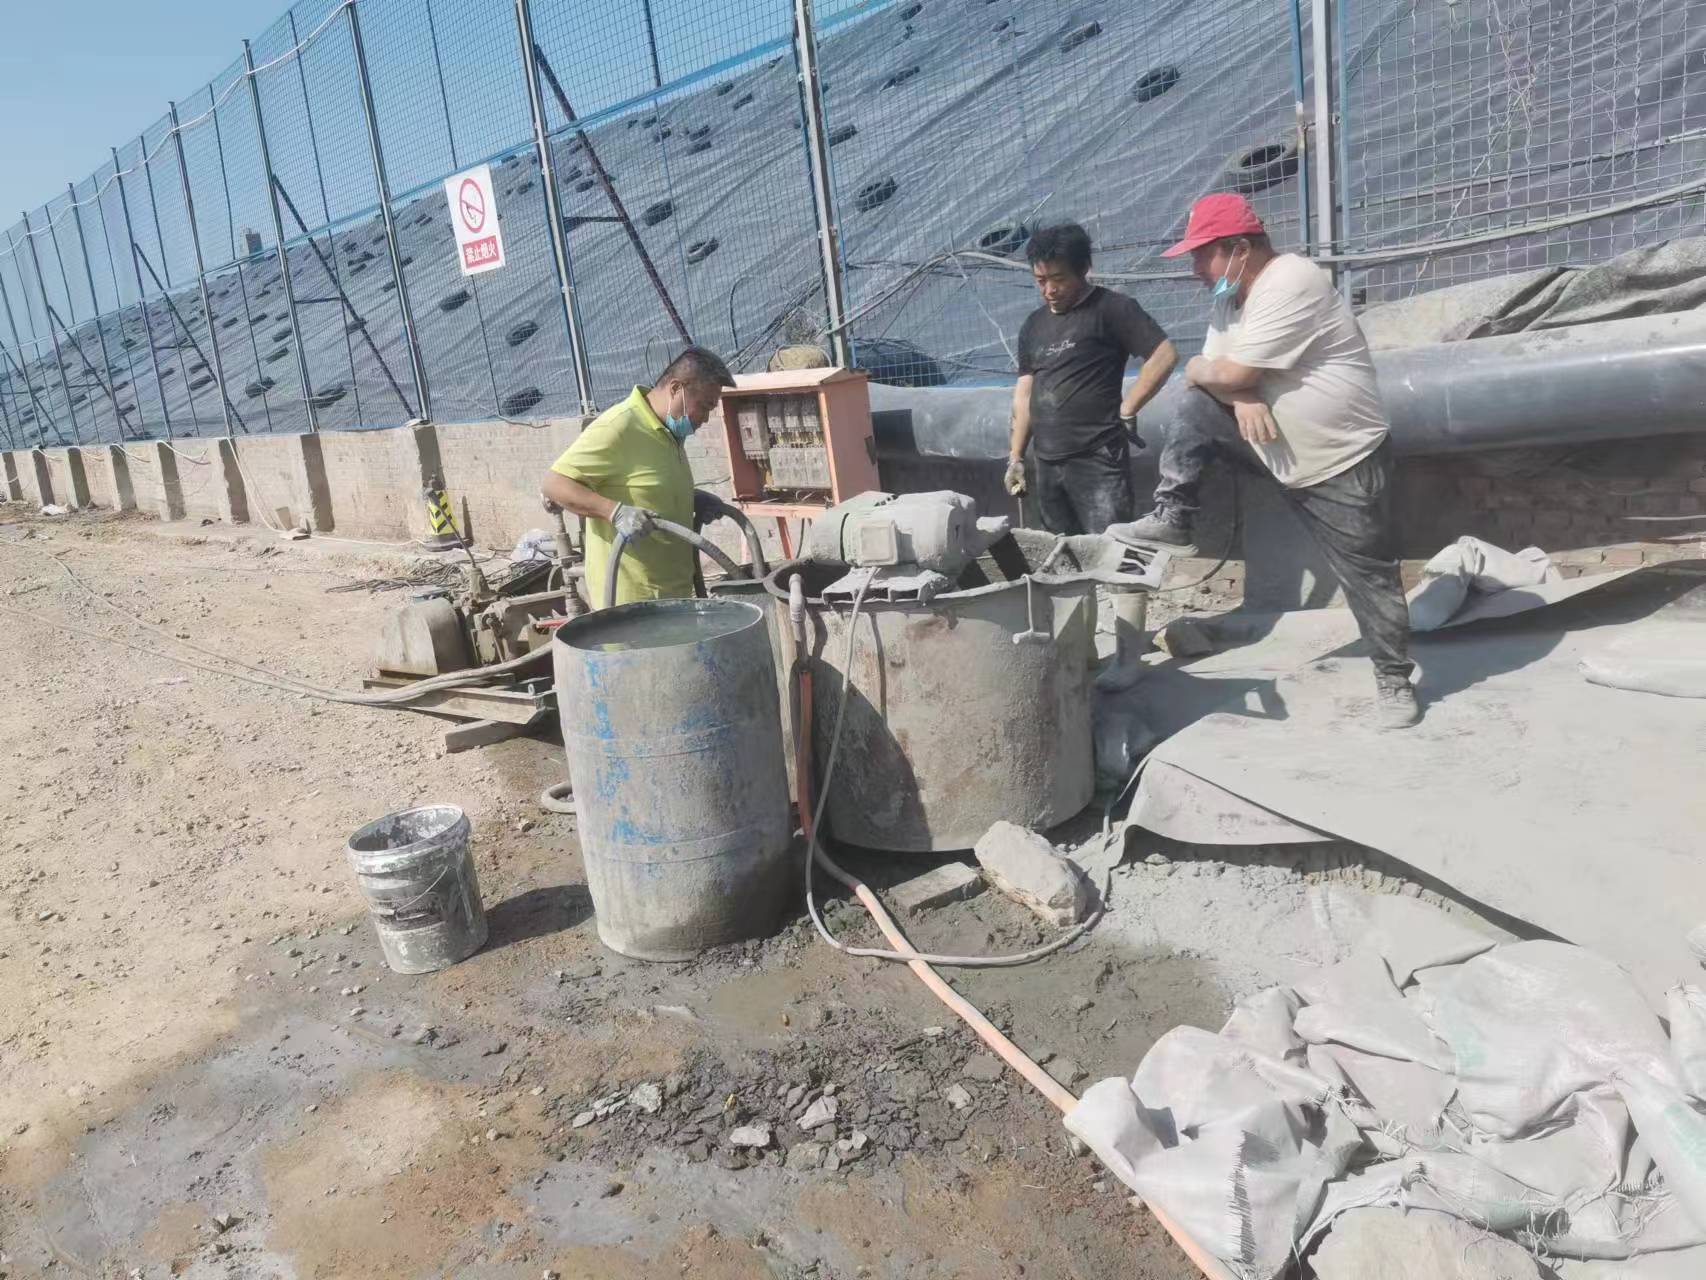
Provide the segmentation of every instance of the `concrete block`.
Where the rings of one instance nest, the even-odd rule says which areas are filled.
[[[13,451],[0,454],[0,499],[15,501],[22,501],[24,496],[19,478],[17,456]]]
[[[307,511],[298,515],[306,514],[311,528],[317,531],[330,531],[334,527],[329,487],[319,433],[305,433],[297,436],[302,462],[302,474],[307,496]]]
[[[895,886],[886,893],[894,908],[913,914],[972,897],[983,890],[984,882],[977,870],[962,862],[949,862]]]
[[[30,456],[30,467],[34,482],[34,498],[38,505],[43,506],[57,502],[48,460],[43,450],[32,450]]]
[[[81,448],[77,447],[69,447],[64,450],[66,469],[69,505],[78,508],[84,508],[91,505],[89,485]]]
[[[975,854],[985,876],[995,888],[1051,924],[1064,927],[1079,922],[1090,908],[1091,892],[1087,880],[1075,864],[1057,854],[1047,838],[1010,822],[996,822],[976,844]]]
[[[232,439],[228,437],[218,440],[211,462],[216,468],[217,497],[221,519],[226,523],[247,523],[250,517],[246,495]]]
[[[131,476],[129,456],[123,447],[115,444],[107,446],[111,479],[110,508],[115,511],[127,511],[136,509],[135,491]]]
[[[175,521],[185,519],[186,510],[183,491],[179,476],[177,455],[171,446],[163,442],[153,442],[152,449],[157,484],[153,500],[156,513],[162,521]]]

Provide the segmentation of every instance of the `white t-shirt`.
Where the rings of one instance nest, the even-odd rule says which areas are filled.
[[[1208,330],[1203,353],[1265,370],[1255,389],[1271,410],[1281,439],[1252,445],[1279,482],[1289,488],[1303,488],[1332,478],[1364,459],[1385,439],[1389,428],[1367,342],[1347,302],[1334,289],[1326,273],[1302,256],[1286,254],[1275,257],[1252,285],[1243,308],[1219,310]]]

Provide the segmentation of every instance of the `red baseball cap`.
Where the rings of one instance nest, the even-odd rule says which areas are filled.
[[[1221,238],[1241,235],[1266,234],[1266,228],[1245,197],[1234,193],[1214,193],[1201,198],[1193,206],[1189,215],[1184,238],[1161,255],[1168,258],[1178,257]]]

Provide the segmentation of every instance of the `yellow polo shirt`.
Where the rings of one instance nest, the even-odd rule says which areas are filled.
[[[597,416],[550,468],[619,503],[647,509],[664,519],[692,528],[694,482],[684,449],[647,403],[647,388],[636,386],[628,398]],[[688,544],[660,532],[626,545],[618,568],[617,603],[692,596],[695,552]],[[584,522],[587,600],[596,610],[604,604],[607,577],[606,570],[615,533],[610,522],[593,518]]]

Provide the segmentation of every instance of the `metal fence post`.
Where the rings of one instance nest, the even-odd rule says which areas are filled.
[[[1304,57],[1301,0],[1290,0],[1290,24],[1296,141],[1299,162],[1297,192],[1300,250],[1307,255],[1313,251],[1312,204],[1311,200],[1312,180],[1309,140],[1309,107],[1305,100],[1307,90]]]
[[[172,439],[174,434],[152,328],[151,316],[148,308],[139,259],[139,248],[136,241],[128,204],[128,199],[116,148],[111,148],[115,171],[115,179],[120,195],[121,207],[138,296],[138,304],[142,318],[144,340],[148,346],[151,367],[155,377],[163,421],[168,439]],[[141,398],[139,393],[136,400],[140,407]]]
[[[68,384],[54,327],[39,258],[31,232],[28,211],[23,214],[25,242],[29,249],[37,284],[47,323],[57,373],[61,382],[68,413],[71,418],[73,438],[80,447],[82,443],[80,429]]]
[[[116,393],[111,389],[112,361],[101,318],[100,311],[80,208],[76,201],[74,184],[68,183],[68,191],[72,200],[72,210],[87,281],[95,314],[96,332],[102,356],[106,378],[102,383],[108,391],[114,410],[116,426],[120,443],[124,437],[124,415],[120,410]]]
[[[534,55],[535,46],[529,0],[514,0],[520,49],[548,218],[548,231],[561,293],[575,379],[583,416],[597,412],[592,392],[592,378],[584,338],[546,124],[539,69]]]
[[[849,341],[845,326],[847,312],[833,190],[830,178],[822,95],[817,59],[811,0],[794,0],[796,53],[799,69],[800,91],[809,164],[812,200],[817,230],[833,363],[845,367],[851,364]]]
[[[221,402],[221,411],[227,437],[233,434],[230,401],[224,373],[222,356],[206,281],[206,272],[176,104],[169,101],[169,114],[187,218],[194,252],[204,320],[212,349],[215,379]]]
[[[156,195],[144,132],[138,139],[139,155],[149,201],[149,206],[156,232],[156,244],[160,259],[160,273],[154,280],[162,294],[162,299],[172,319],[184,328],[184,334],[187,338],[187,329],[171,298],[172,283],[169,258],[165,248]],[[183,352],[185,345],[173,330],[173,348],[178,354],[178,372],[184,383],[187,403],[191,415],[192,435],[200,437],[200,427],[196,393],[187,387],[192,378]],[[162,382],[160,390],[163,405],[166,398],[165,386]],[[146,264],[147,258],[137,246],[139,256]],[[154,270],[151,264],[149,269],[152,276]]]
[[[47,406],[38,397],[29,382],[25,365],[24,352],[3,276],[0,276],[0,305],[4,309],[17,358],[14,362],[14,378],[22,378],[25,392],[41,420],[39,431],[44,432],[52,419],[47,414]],[[16,264],[17,253],[8,229],[6,241]],[[21,286],[23,276],[19,267],[19,280]],[[14,400],[17,393],[14,388]]]
[[[57,231],[53,220],[49,218],[47,227],[58,267],[71,325],[78,323],[62,252],[57,239]],[[64,318],[60,318],[60,327],[66,332],[68,341],[75,355],[87,363],[71,327],[66,324]],[[92,435],[99,437],[99,426],[94,395],[88,395],[87,399],[91,418]],[[50,334],[53,330],[55,315],[53,309],[48,307],[48,318]],[[79,429],[74,415],[74,433]],[[73,192],[72,203],[74,209],[75,201]]]
[[[1334,19],[1332,47],[1336,70],[1333,107],[1336,148],[1335,158],[1337,223],[1335,239],[1340,253],[1350,252],[1351,176],[1347,113],[1349,102],[1349,85],[1347,47],[1345,35],[1345,8],[1352,0],[1335,0],[1332,6]],[[1341,270],[1337,278],[1341,291],[1349,299],[1351,290],[1351,271],[1347,268]]]
[[[1315,186],[1317,243],[1329,253],[1338,252],[1336,217],[1336,175],[1334,169],[1331,18],[1332,0],[1311,0],[1314,139],[1311,171]],[[1329,264],[1328,269],[1336,285],[1340,276],[1337,264]]]
[[[262,111],[251,46],[248,40],[243,40],[245,75],[250,89],[275,239],[276,251],[286,303],[295,344],[303,397],[310,431],[318,431],[317,414],[314,406],[308,368],[286,247],[282,220]]]
[[[389,185],[357,9],[353,1],[346,8],[354,52],[371,159],[380,200],[382,221],[395,283],[417,398],[417,416],[426,421],[432,421],[430,395],[407,284],[399,250]]]

